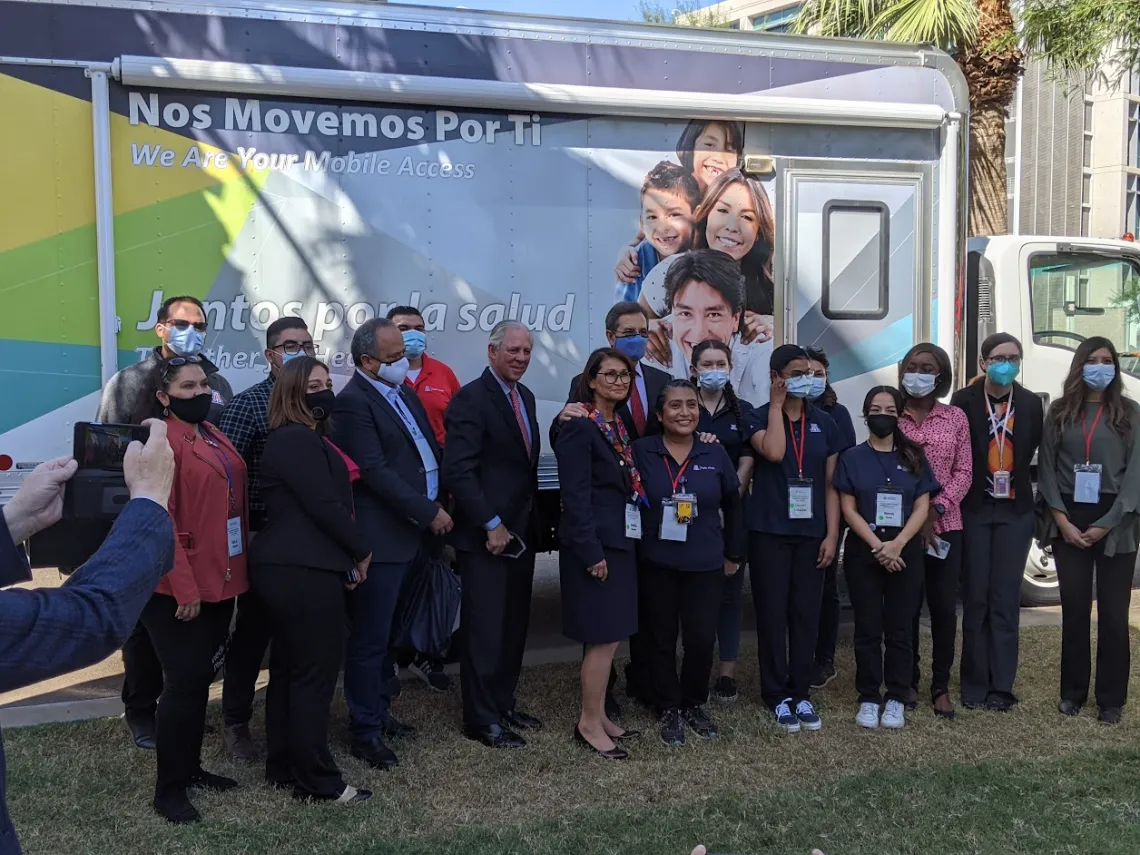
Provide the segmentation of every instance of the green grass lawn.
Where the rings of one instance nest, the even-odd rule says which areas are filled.
[[[10,808],[28,855],[151,853],[291,855],[295,853],[435,855],[497,853],[621,853],[625,855],[686,855],[698,841],[714,852],[807,855],[816,846],[827,855],[914,853],[1140,853],[1140,720],[1109,728],[1095,722],[1095,707],[1073,720],[1055,713],[1060,630],[1035,628],[1022,633],[1020,706],[1008,714],[959,711],[957,720],[944,723],[923,706],[901,732],[862,731],[855,726],[852,652],[841,649],[839,677],[818,696],[825,725],[821,733],[780,734],[758,704],[754,664],[742,668],[742,700],[726,708],[709,706],[723,729],[720,740],[667,750],[650,731],[625,764],[599,761],[570,742],[576,707],[576,670],[572,665],[531,669],[525,673],[521,695],[548,726],[524,752],[494,752],[462,738],[458,731],[458,695],[437,696],[408,683],[395,713],[422,729],[415,742],[395,744],[403,765],[392,773],[374,773],[344,752],[344,704],[335,706],[334,749],[350,782],[376,790],[372,802],[346,809],[330,805],[305,806],[261,785],[261,766],[241,767],[223,759],[216,734],[208,739],[205,767],[240,779],[245,786],[234,793],[195,797],[206,821],[190,828],[172,828],[150,812],[154,756],[131,747],[122,722],[110,720],[7,731]],[[648,717],[631,709],[626,725],[653,728]],[[209,720],[220,726],[220,710],[214,707]]]

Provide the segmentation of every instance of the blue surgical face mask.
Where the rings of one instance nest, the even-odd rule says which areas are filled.
[[[797,398],[807,398],[811,392],[814,378],[810,375],[804,375],[787,378],[785,382],[788,395]]]
[[[199,354],[203,348],[205,337],[203,333],[199,332],[192,326],[181,327],[169,326],[170,335],[168,346],[172,352],[180,356],[194,356]]]
[[[644,357],[649,337],[641,335],[635,335],[633,336],[616,337],[614,343],[614,347],[633,361],[638,362]]]
[[[996,362],[989,365],[986,370],[987,377],[998,386],[1003,387],[1011,385],[1019,373],[1019,365],[1008,362]]]
[[[937,375],[916,373],[905,373],[903,377],[902,385],[907,394],[912,397],[921,398],[928,396],[933,392],[937,383]]]
[[[816,376],[813,376],[812,381],[812,386],[808,396],[809,400],[814,401],[819,399],[825,393],[827,382],[825,378]]]
[[[426,348],[426,337],[424,332],[417,330],[411,329],[403,332],[402,335],[405,345],[405,354],[410,359],[415,359],[421,357]]]
[[[295,352],[282,352],[281,355],[282,367],[294,359],[307,355],[303,349]]]
[[[710,391],[720,391],[726,386],[730,378],[729,371],[720,369],[711,369],[699,373],[698,382],[701,388]]]
[[[1109,386],[1115,376],[1115,366],[1111,364],[1085,364],[1082,368],[1082,379],[1090,389],[1097,391],[1103,391]]]

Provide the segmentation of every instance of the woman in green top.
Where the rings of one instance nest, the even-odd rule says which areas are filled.
[[[1060,712],[1076,716],[1087,698],[1090,675],[1090,617],[1095,569],[1098,616],[1097,670],[1095,693],[1102,723],[1119,723],[1126,698],[1130,663],[1128,615],[1134,564],[1140,536],[1140,466],[1136,453],[1136,434],[1140,427],[1140,407],[1124,395],[1117,353],[1112,343],[1104,337],[1091,337],[1078,346],[1060,398],[1050,407],[1040,448],[1038,490],[1050,513],[1049,530],[1059,579],[1063,621]]]

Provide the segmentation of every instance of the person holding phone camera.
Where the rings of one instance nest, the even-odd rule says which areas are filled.
[[[347,622],[345,592],[365,583],[372,555],[369,540],[355,523],[350,460],[324,436],[336,401],[327,367],[311,355],[291,359],[280,371],[269,402],[268,426],[270,431],[261,456],[262,493],[266,510],[266,523],[249,549],[253,590],[268,611],[273,638],[269,685],[266,696],[267,780],[276,786],[291,786],[297,797],[352,803],[370,798],[371,792],[346,785],[328,747],[329,715],[341,662]]]
[[[201,819],[188,797],[189,788],[200,787],[222,791],[238,786],[234,780],[202,770],[201,750],[209,688],[222,658],[236,597],[248,590],[247,555],[246,465],[222,432],[206,421],[213,397],[199,356],[177,356],[156,365],[140,402],[136,422],[158,417],[166,422],[168,439],[175,456],[175,477],[169,503],[176,539],[174,568],[158,585],[141,616],[163,671],[163,689],[157,712],[157,778],[153,807],[170,822],[185,823]]]
[[[516,691],[528,629],[535,560],[532,548],[539,530],[537,515],[538,461],[541,449],[534,394],[520,382],[530,363],[533,343],[530,331],[519,321],[503,320],[491,330],[488,342],[488,369],[454,396],[445,417],[446,435],[442,476],[444,488],[455,500],[457,568],[462,581],[461,632],[465,638],[459,663],[465,736],[489,747],[521,748],[527,743],[516,731],[541,729],[542,721],[517,709]]]
[[[708,699],[718,620],[725,578],[738,572],[745,551],[739,485],[736,467],[722,444],[701,442],[696,435],[701,413],[697,392],[690,380],[670,380],[662,389],[655,408],[664,433],[643,438],[634,443],[634,461],[641,478],[649,505],[643,509],[639,553],[640,625],[649,646],[650,699],[660,714],[660,737],[669,746],[684,746],[686,724],[699,738],[716,738],[718,729],[703,707]],[[678,626],[683,640],[684,654],[678,676],[676,653]]]
[[[911,621],[921,602],[924,568],[921,532],[939,486],[920,446],[908,438],[899,427],[899,415],[903,410],[903,398],[898,389],[881,385],[868,391],[862,410],[870,435],[867,441],[841,453],[833,482],[840,495],[841,508],[852,535],[846,541],[844,563],[855,620],[856,687],[860,706],[855,722],[863,728],[902,728],[905,724],[905,705],[913,674],[914,658]],[[886,703],[880,715],[884,679],[886,686]]]

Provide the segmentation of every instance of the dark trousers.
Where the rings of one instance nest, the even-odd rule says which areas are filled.
[[[756,616],[761,692],[764,701],[771,709],[788,698],[796,702],[809,698],[818,630],[824,572],[817,564],[821,541],[817,539],[752,532],[749,536],[749,561],[753,602]]]
[[[963,548],[961,531],[943,533],[939,536],[951,545],[945,559],[939,559],[924,552],[924,594],[930,617],[932,641],[931,682],[931,699],[947,693],[955,654],[957,627],[957,603]],[[912,687],[917,691],[920,680],[919,632],[922,601],[922,596],[914,617],[912,631],[912,648],[914,652]]]
[[[700,706],[707,702],[714,655],[717,617],[722,599],[725,576],[722,568],[704,571],[684,571],[643,563],[639,572],[639,601],[641,634],[645,645],[648,701],[660,711]],[[678,627],[681,634],[683,653],[679,676],[677,666]]]
[[[273,644],[270,660],[270,682],[266,693],[267,781],[293,784],[297,794],[322,798],[337,798],[346,785],[331,755],[328,742],[329,719],[346,633],[346,596],[344,574],[303,567],[265,565],[252,567],[252,581],[272,630]]]
[[[964,532],[963,536],[962,591],[963,606],[962,629],[962,655],[960,671],[961,696],[963,703],[983,704],[991,693],[1012,695],[1018,661],[1021,588],[1027,559],[1035,529],[1035,516],[1032,510],[1022,513],[1016,512],[1011,501],[990,501],[975,509],[963,509]]]
[[[214,603],[202,602],[199,615],[191,621],[180,621],[175,616],[177,605],[173,597],[162,594],[153,594],[142,612],[142,619],[162,667],[164,686],[157,708],[157,769],[156,798],[183,789],[201,768],[200,758],[209,688],[215,673],[215,663],[226,640],[234,606],[234,599]]]
[[[372,561],[365,581],[347,595],[349,635],[346,647],[344,671],[344,692],[350,718],[350,731],[353,742],[366,742],[381,736],[384,725],[391,716],[393,661],[389,651],[394,617],[401,588],[408,573],[423,560],[422,553],[408,562]]]
[[[907,544],[901,556],[907,567],[900,572],[891,572],[882,567],[871,553],[870,546],[853,534],[847,541],[844,558],[844,567],[855,618],[854,648],[856,663],[856,687],[860,702],[882,703],[882,688],[885,680],[886,699],[904,702],[912,681],[915,653],[912,644],[913,617],[921,603],[924,570],[921,537],[917,537]],[[886,540],[884,531],[879,538]]]
[[[746,570],[745,566],[741,566],[736,574],[726,578],[723,586],[722,599],[717,621],[718,660],[723,663],[735,663],[739,656],[742,621],[743,585]]]
[[[823,574],[821,602],[816,646],[814,657],[816,664],[833,663],[836,655],[840,609],[837,578],[838,557],[825,568]]]
[[[235,625],[229,641],[225,662],[222,705],[225,726],[246,725],[251,721],[256,684],[270,640],[270,618],[259,594],[252,590],[239,596],[237,600]]]
[[[1091,548],[1079,549],[1057,538],[1052,544],[1060,587],[1062,613],[1061,698],[1082,705],[1087,700],[1091,671],[1090,660],[1091,650],[1090,629],[1095,567],[1098,637],[1097,643],[1095,697],[1100,709],[1123,707],[1127,697],[1130,662],[1128,614],[1136,552],[1105,557],[1102,541]]]
[[[468,727],[483,727],[499,723],[503,713],[513,710],[516,704],[515,693],[521,671],[529,622],[535,557],[529,549],[518,560],[492,555],[484,549],[457,552],[457,562],[462,585],[461,630],[463,638],[460,661],[460,675],[464,724]]]
[[[154,715],[163,689],[163,672],[161,664],[143,621],[139,619],[121,650],[124,674],[121,698],[127,715]]]

